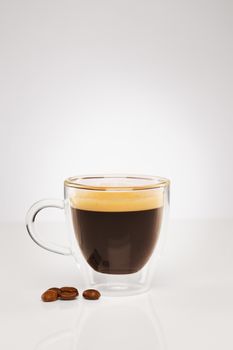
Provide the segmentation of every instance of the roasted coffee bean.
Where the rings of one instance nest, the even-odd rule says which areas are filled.
[[[76,298],[77,296],[77,292],[73,291],[75,292],[71,292],[61,291],[59,298],[62,300],[72,300]]]
[[[87,289],[89,290],[85,290],[83,293],[83,297],[86,299],[91,300],[95,300],[99,299],[101,295],[99,291],[97,290],[91,289]]]
[[[49,290],[45,291],[41,296],[41,299],[45,302],[49,302],[56,301],[58,299],[58,295],[57,291],[53,290]]]
[[[61,291],[60,289],[56,287],[51,287],[53,288],[49,288],[48,290],[52,290],[57,292],[59,298]]]
[[[59,291],[63,292],[72,293],[76,293],[77,297],[79,294],[78,290],[74,287],[63,287],[59,289],[61,290]]]

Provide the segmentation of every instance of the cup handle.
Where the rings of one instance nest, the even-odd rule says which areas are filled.
[[[37,237],[37,232],[35,222],[37,214],[43,209],[48,208],[57,208],[65,210],[64,209],[64,202],[63,200],[55,199],[44,199],[34,203],[28,211],[26,217],[26,227],[29,234],[33,241],[42,248],[49,251],[59,254],[66,255],[72,255],[70,247],[62,246],[63,245],[58,245],[55,243],[47,243]]]

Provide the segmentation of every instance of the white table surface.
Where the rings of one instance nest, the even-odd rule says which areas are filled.
[[[46,288],[54,286],[73,285],[83,290],[83,280],[72,258],[49,253],[35,245],[27,235],[24,224],[0,224],[1,243],[0,267],[1,271],[0,326],[0,349],[46,350],[60,349],[71,350],[110,350],[128,349],[205,350],[233,350],[233,221],[213,221],[179,221],[171,222],[163,255],[157,264],[152,288],[149,293],[132,297],[111,298],[103,297],[98,301],[92,302],[81,299],[67,302],[43,303],[40,299],[41,294]],[[45,224],[42,234],[53,232],[62,237],[63,224]]]

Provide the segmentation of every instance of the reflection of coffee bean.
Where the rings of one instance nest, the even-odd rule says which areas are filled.
[[[71,292],[61,291],[59,299],[60,298],[62,300],[72,300],[76,298],[77,296],[77,292],[75,291]]]
[[[95,300],[99,299],[101,295],[99,291],[92,289],[87,289],[89,290],[85,290],[83,293],[83,297],[86,299],[91,300]]]
[[[76,296],[80,295],[79,294],[77,289],[73,287],[64,287],[60,288],[61,293],[62,292],[75,293],[76,293]]]
[[[94,265],[95,266],[100,266],[102,258],[101,260],[101,257],[96,249],[94,249],[94,250],[91,255],[90,255],[88,259],[88,263],[92,266]]]
[[[109,261],[103,261],[103,263],[102,263],[105,268],[109,268],[110,266]]]
[[[53,290],[48,290],[42,294],[41,299],[45,302],[49,302],[56,301],[58,297],[58,295],[57,291]]]

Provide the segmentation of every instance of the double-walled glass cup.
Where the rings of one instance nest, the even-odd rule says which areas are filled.
[[[66,255],[72,255],[86,278],[87,287],[98,289],[105,295],[131,295],[146,291],[150,287],[153,271],[163,238],[168,209],[169,195],[169,179],[153,176],[119,175],[97,175],[95,176],[77,176],[69,178],[64,182],[64,200],[42,200],[36,203],[29,209],[26,219],[26,226],[29,234],[36,243],[43,248],[56,253]],[[42,241],[37,235],[35,225],[35,220],[39,211],[49,207],[64,209],[68,225],[69,243],[67,247],[60,246]]]

